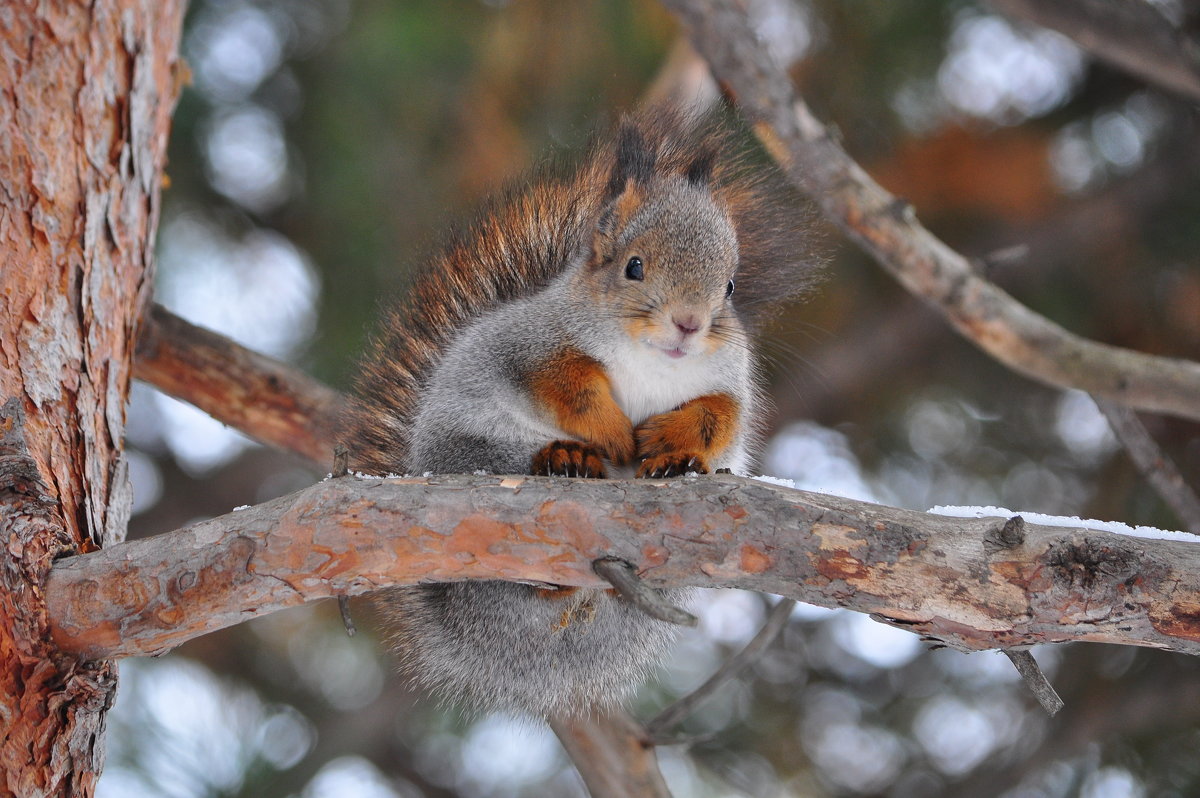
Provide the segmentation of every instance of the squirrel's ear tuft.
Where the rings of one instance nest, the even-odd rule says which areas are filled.
[[[643,184],[651,181],[656,163],[656,154],[639,131],[631,123],[623,123],[620,128],[616,154],[616,162],[607,189],[609,199],[613,199],[622,193],[630,181]]]
[[[614,208],[610,206],[604,210],[597,223],[597,232],[602,235],[606,236],[610,235],[615,231],[616,225],[616,213]]]
[[[711,180],[714,166],[715,152],[711,150],[705,150],[696,156],[689,165],[685,174],[688,181],[695,186],[702,188],[707,186]]]

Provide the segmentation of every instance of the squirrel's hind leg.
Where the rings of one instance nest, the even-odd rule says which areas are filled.
[[[430,472],[442,474],[467,473],[483,470],[496,474],[520,474],[525,472],[529,461],[529,445],[519,442],[500,440],[491,440],[479,435],[443,433],[435,436],[415,436],[411,470],[415,473]]]

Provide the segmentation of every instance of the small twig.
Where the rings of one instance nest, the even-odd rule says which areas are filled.
[[[1010,659],[1025,683],[1034,694],[1039,703],[1050,716],[1056,715],[1063,707],[1064,703],[1057,693],[1032,655],[1028,650],[1005,650],[1004,654]]]
[[[686,748],[711,742],[720,736],[720,731],[712,731],[699,734],[680,734],[676,735],[654,734],[647,729],[646,736],[648,744],[655,746],[682,746]]]
[[[345,595],[338,595],[338,601],[339,609],[343,623],[347,631],[348,637],[354,637],[357,633],[357,629],[350,612],[349,597]]]
[[[985,277],[990,277],[991,273],[997,269],[1019,263],[1027,259],[1031,249],[1026,243],[1021,243],[989,252],[970,261],[972,265],[978,266],[977,273]]]
[[[762,627],[746,646],[731,657],[701,685],[669,706],[646,724],[647,735],[657,744],[676,742],[680,740],[663,738],[662,732],[678,723],[692,712],[701,703],[762,655],[786,625],[796,604],[793,599],[782,599],[772,609]]]
[[[1160,448],[1150,435],[1133,410],[1113,402],[1092,396],[1097,405],[1107,420],[1116,437],[1125,449],[1138,470],[1173,511],[1186,529],[1193,534],[1200,534],[1200,499],[1186,483],[1177,466]]]
[[[660,592],[646,586],[638,576],[634,567],[626,561],[614,558],[603,558],[593,562],[593,570],[612,585],[625,599],[652,617],[670,623],[687,626],[696,626],[697,618],[691,614],[668,603]]]
[[[1022,516],[1017,515],[1010,518],[1002,524],[997,524],[986,532],[983,540],[985,549],[991,552],[1014,548],[1023,544],[1025,539],[1025,522]]]
[[[334,448],[334,459],[331,474],[332,478],[339,478],[344,477],[348,474],[349,452],[348,448],[342,444],[337,444]]]

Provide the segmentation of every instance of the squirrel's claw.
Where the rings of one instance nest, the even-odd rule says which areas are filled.
[[[707,474],[710,470],[703,457],[697,454],[676,452],[648,457],[643,460],[636,474],[636,478],[667,478],[673,476],[681,476],[691,473]]]
[[[536,475],[594,478],[605,478],[606,473],[601,454],[596,447],[575,441],[559,440],[546,445],[534,455],[530,473]]]

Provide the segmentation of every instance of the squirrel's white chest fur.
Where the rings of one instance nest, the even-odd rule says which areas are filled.
[[[672,360],[661,352],[639,343],[634,343],[617,349],[604,358],[614,397],[621,409],[635,426],[652,416],[672,410],[685,402],[711,392],[718,386],[711,357],[699,355]]]

